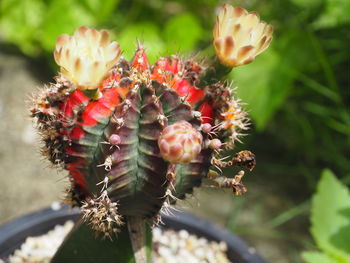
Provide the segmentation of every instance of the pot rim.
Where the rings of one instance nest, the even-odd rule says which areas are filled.
[[[218,242],[223,241],[227,243],[228,248],[227,255],[230,260],[236,263],[266,263],[256,252],[253,248],[249,246],[237,236],[209,221],[186,212],[170,209],[172,215],[161,214],[161,219],[164,225],[159,225],[161,228],[178,230],[185,229],[190,233],[209,240]],[[80,210],[76,208],[72,209],[67,205],[61,205],[57,210],[50,207],[37,211],[28,214],[13,220],[1,226],[0,227],[0,258],[6,258],[17,248],[24,242],[26,237],[31,236],[37,236],[47,232],[52,229],[55,225],[62,224],[68,220],[77,220],[80,214]]]

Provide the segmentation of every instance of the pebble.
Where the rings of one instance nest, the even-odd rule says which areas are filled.
[[[63,241],[64,237],[67,235],[74,225],[73,221],[68,221],[63,225],[57,225],[55,228],[44,235],[36,237],[28,237],[18,250],[16,250],[13,255],[10,256],[8,260],[9,263],[49,263],[51,258],[55,253],[60,245]]]
[[[159,228],[153,228],[153,263],[160,263],[228,263],[232,262],[226,257],[227,245],[224,241],[219,242],[209,241],[202,237],[199,238],[185,230],[181,230],[177,232],[172,230],[162,230]],[[72,221],[68,221],[63,225],[58,225],[46,234],[36,237],[28,237],[24,243],[9,258],[7,262],[10,263],[49,263],[52,257],[55,253],[65,237],[73,227],[74,223]],[[1,260],[0,258],[0,263],[5,263]]]
[[[153,231],[153,240],[154,244],[153,253],[153,257],[154,263],[184,263],[182,262],[190,263],[229,263],[231,262],[227,257],[227,245],[224,241],[219,242],[209,241],[202,237],[199,238],[185,230],[181,230],[178,232],[171,230],[162,230],[156,227]]]

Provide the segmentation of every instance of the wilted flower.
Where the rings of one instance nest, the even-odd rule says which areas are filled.
[[[255,57],[264,51],[269,45],[272,39],[273,27],[265,22],[260,21],[258,14],[254,12],[248,13],[245,9],[225,4],[220,11],[219,15],[217,17],[213,31],[214,37],[214,44],[219,61],[224,65],[230,67],[234,67],[247,64],[253,61]]]
[[[54,53],[55,62],[61,67],[60,73],[67,79],[76,85],[76,88],[84,90],[87,89],[96,89],[106,74],[117,62],[121,54],[119,45],[115,42],[110,42],[109,33],[105,30],[98,31],[95,29],[82,26],[76,30],[72,36],[65,34],[59,36],[56,43],[56,47]]]

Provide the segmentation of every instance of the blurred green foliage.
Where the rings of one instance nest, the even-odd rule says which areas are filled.
[[[120,3],[116,0],[24,0],[2,0],[0,4],[0,35],[8,42],[15,44],[25,54],[29,56],[36,56],[44,54],[49,57],[54,47],[57,36],[64,33],[72,34],[78,26],[83,25],[98,27],[105,27],[110,29],[120,44],[126,57],[130,58],[135,50],[137,38],[142,41],[148,52],[152,62],[160,55],[165,55],[180,52],[188,52],[194,50],[199,41],[204,39],[203,34],[207,37],[210,30],[205,34],[199,17],[192,13],[179,2],[171,2],[151,1],[147,3],[142,1],[125,1]]]
[[[188,55],[196,55],[200,50],[202,55],[209,56],[213,54],[212,41],[212,30],[216,8],[225,2],[257,11],[263,20],[273,24],[275,28],[274,39],[270,47],[251,64],[234,69],[230,76],[238,87],[237,91],[240,98],[244,101],[252,119],[251,136],[247,137],[245,146],[257,153],[258,165],[255,173],[264,176],[246,179],[260,182],[262,186],[272,183],[280,185],[281,189],[300,201],[304,201],[317,184],[320,171],[327,166],[337,174],[343,174],[342,181],[350,186],[350,83],[349,78],[350,66],[350,0],[239,0],[233,1],[201,0],[175,0],[171,1],[151,0],[147,1],[135,0],[0,0],[0,40],[4,43],[16,46],[24,54],[30,57],[43,57],[53,66],[52,52],[56,37],[63,33],[72,33],[78,26],[83,25],[109,29],[112,34],[112,39],[119,42],[126,58],[130,59],[136,46],[136,38],[143,42],[152,62],[159,56],[181,53]],[[292,210],[277,218],[278,222],[305,210],[304,205],[300,209]],[[331,262],[324,253],[315,255],[319,262]]]
[[[308,263],[350,263],[350,228],[349,224],[350,216],[350,195],[349,191],[335,176],[330,170],[324,170],[322,174],[321,179],[318,184],[317,191],[312,198],[311,215],[311,232],[317,246],[322,252],[312,251],[304,252],[303,255],[304,260]]]
[[[41,52],[52,52],[56,37],[63,33],[72,33],[74,29],[81,25],[87,25],[91,26],[100,24],[110,19],[115,8],[118,2],[117,0],[108,0],[104,1],[94,0],[84,0],[80,1],[70,0],[52,0],[48,1],[44,0],[4,0],[0,2],[0,25],[1,33],[6,40],[19,46],[22,52],[30,56],[38,55]]]
[[[233,78],[239,87],[238,94],[247,105],[258,133],[251,141],[252,146],[260,156],[258,169],[264,174],[271,174],[271,179],[294,187],[293,191],[308,192],[313,190],[318,180],[318,176],[323,167],[329,167],[337,173],[344,175],[343,180],[349,183],[350,167],[349,157],[350,153],[350,94],[348,73],[350,68],[350,54],[347,49],[350,38],[349,16],[350,2],[346,0],[292,0],[284,1],[280,0],[260,1],[246,1],[249,9],[258,10],[263,19],[273,24],[275,28],[274,40],[268,50],[256,59],[252,64],[235,69],[232,73]]]
[[[257,133],[250,140],[252,148],[259,153],[268,148],[270,152],[262,158],[264,165],[260,166],[260,171],[276,177],[281,174],[297,176],[303,180],[309,190],[314,188],[320,169],[326,166],[331,168],[339,174],[349,175],[345,180],[350,181],[349,157],[350,153],[350,93],[348,76],[350,57],[348,46],[350,38],[349,19],[350,5],[349,0],[239,0],[227,2],[245,7],[249,10],[257,10],[263,19],[274,25],[275,29],[274,39],[270,48],[256,59],[252,64],[234,69],[230,75],[238,87],[238,94],[246,104]],[[63,33],[72,33],[79,25],[85,25],[109,29],[113,34],[112,38],[120,43],[126,58],[131,58],[135,48],[137,39],[143,42],[152,62],[159,56],[181,53],[196,55],[198,51],[207,56],[213,54],[211,30],[214,22],[215,10],[223,3],[214,0],[196,1],[177,0],[171,1],[152,0],[148,1],[135,0],[131,1],[111,0],[1,0],[0,5],[0,38],[16,46],[26,55],[33,57],[45,57],[53,66],[51,53],[54,47],[56,37]]]

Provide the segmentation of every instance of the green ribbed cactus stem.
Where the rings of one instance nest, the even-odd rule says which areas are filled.
[[[136,263],[145,263],[150,262],[150,258],[149,260],[147,260],[146,241],[147,237],[146,236],[145,226],[145,222],[143,218],[141,217],[128,217],[127,220],[128,229],[131,242],[133,250]]]
[[[59,249],[52,262],[103,262],[144,263],[150,261],[151,238],[151,225],[160,221],[160,211],[166,211],[170,205],[192,193],[195,187],[199,187],[204,179],[219,188],[229,188],[237,195],[248,191],[242,182],[244,170],[251,171],[255,165],[255,155],[248,151],[242,151],[230,157],[226,153],[233,150],[248,128],[249,121],[240,101],[222,79],[233,67],[249,63],[266,48],[271,40],[272,27],[260,21],[255,13],[249,13],[243,9],[224,5],[217,19],[214,29],[214,44],[217,57],[213,62],[202,64],[191,58],[181,58],[177,56],[161,57],[151,66],[144,49],[139,42],[133,59],[129,62],[122,58],[119,44],[111,42],[107,31],[94,29],[83,26],[77,29],[72,36],[64,34],[58,37],[54,54],[55,60],[60,67],[60,71],[54,82],[40,90],[33,98],[31,113],[43,142],[42,152],[55,166],[68,171],[70,184],[67,190],[66,201],[73,206],[80,207],[82,214],[81,219]],[[225,177],[221,171],[232,165],[242,169],[235,176]]]
[[[76,223],[76,224],[56,253],[54,257],[50,262],[53,263],[97,263],[95,262],[112,263],[120,262],[127,263],[151,263],[152,235],[151,225],[143,220],[143,232],[140,233],[143,237],[143,240],[138,239],[144,242],[141,246],[140,242],[137,246],[142,247],[142,250],[145,255],[142,259],[144,261],[137,261],[135,254],[139,253],[138,249],[134,250],[134,245],[132,239],[137,233],[131,234],[130,233],[127,225],[120,226],[118,234],[111,234],[110,238],[103,238],[97,235],[85,221],[81,220]]]
[[[220,63],[219,59],[214,58],[211,63],[212,64],[209,64],[208,68],[204,75],[203,75],[199,84],[199,86],[205,87],[216,83],[220,80],[224,79],[232,70],[232,67],[228,67]]]

